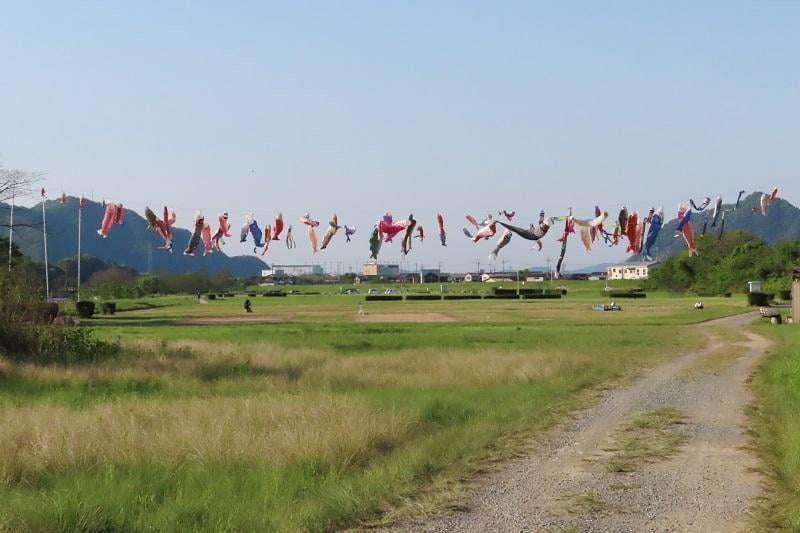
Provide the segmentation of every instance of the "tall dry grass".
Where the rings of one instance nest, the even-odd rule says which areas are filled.
[[[399,443],[412,427],[412,421],[402,413],[391,410],[370,408],[354,400],[322,394],[307,394],[296,396],[175,400],[167,402],[156,400],[117,401],[82,410],[76,410],[50,405],[0,409],[0,481],[6,485],[34,483],[43,476],[62,471],[91,468],[110,463],[152,463],[175,465],[186,462],[227,462],[231,463],[266,462],[280,466],[295,460],[314,461],[327,466],[344,469],[364,461],[377,450],[385,450]]]
[[[478,387],[496,384],[525,383],[546,379],[562,370],[565,366],[576,367],[591,363],[591,356],[572,353],[563,349],[531,350],[440,348],[428,348],[347,356],[325,349],[291,348],[268,344],[248,345],[202,341],[177,341],[166,344],[146,341],[125,344],[129,356],[96,364],[64,368],[11,363],[6,370],[21,376],[45,380],[72,379],[101,379],[122,378],[141,379],[175,377],[205,380],[228,377],[238,372],[267,378],[278,387],[289,384],[294,388],[301,387],[349,386],[440,387]]]

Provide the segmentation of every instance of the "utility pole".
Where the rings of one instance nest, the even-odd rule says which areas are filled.
[[[9,236],[8,265],[9,272],[11,271],[12,265],[12,252],[13,232],[14,218],[15,196],[15,192],[16,184],[15,179],[16,178],[12,177],[11,192],[11,208],[10,213]]]
[[[77,301],[80,301],[81,271],[81,236],[82,214],[83,209],[84,205],[84,198],[82,195],[79,201],[78,218],[78,246],[77,269]]]
[[[45,203],[46,199],[45,194],[45,190],[43,187],[41,190],[42,205],[43,225],[43,233],[44,255],[45,267],[46,289],[46,301],[50,302],[49,301],[50,294],[49,291],[49,271],[47,249],[47,241],[46,218],[46,210]]]

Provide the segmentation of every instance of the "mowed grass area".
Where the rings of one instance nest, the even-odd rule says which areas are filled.
[[[771,481],[769,495],[761,510],[760,517],[764,530],[800,531],[800,325],[791,325],[776,327],[762,322],[756,326],[756,331],[775,341],[769,357],[761,366],[753,381],[756,401],[751,413],[752,427],[761,456]]]
[[[368,302],[364,309],[372,322],[362,323],[353,296],[315,295],[253,299],[256,313],[279,319],[280,323],[177,326],[178,321],[192,316],[239,317],[244,297],[203,304],[188,296],[120,303],[130,308],[155,307],[95,320],[99,335],[121,339],[124,351],[114,358],[86,365],[41,367],[2,360],[0,368],[0,529],[15,531],[89,530],[240,531],[325,530],[379,519],[409,509],[433,509],[442,504],[453,481],[467,475],[487,459],[511,453],[523,439],[552,425],[590,400],[598,390],[630,378],[640,369],[703,343],[701,333],[687,324],[744,310],[742,298],[706,300],[707,310],[694,311],[691,297],[658,296],[624,303],[624,312],[592,312],[589,305],[605,301],[594,288],[593,295],[572,295],[560,301]],[[398,316],[415,318],[418,322],[394,323]],[[433,314],[450,322],[429,322]]]

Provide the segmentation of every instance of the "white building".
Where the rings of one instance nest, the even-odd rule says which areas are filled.
[[[279,265],[273,264],[270,269],[262,270],[262,277],[277,276],[295,276],[318,275],[324,274],[324,271],[321,265],[311,264]]]
[[[620,280],[627,279],[634,280],[647,279],[649,275],[649,269],[656,263],[639,263],[634,262],[630,263],[625,263],[608,267],[607,272],[607,280]]]

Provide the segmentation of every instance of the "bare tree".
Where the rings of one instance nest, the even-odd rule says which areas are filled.
[[[0,202],[5,202],[9,200],[13,197],[25,196],[33,191],[34,185],[43,179],[43,173],[39,172],[24,171],[17,169],[9,169],[0,165]]]

